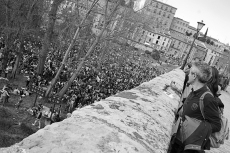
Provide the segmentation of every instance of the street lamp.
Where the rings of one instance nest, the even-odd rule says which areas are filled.
[[[182,71],[183,70],[186,64],[188,59],[193,47],[194,43],[196,39],[197,36],[198,38],[198,34],[201,29],[202,29],[205,24],[203,23],[203,19],[201,22],[196,22],[198,23],[196,36],[195,36],[189,51],[181,67]]]

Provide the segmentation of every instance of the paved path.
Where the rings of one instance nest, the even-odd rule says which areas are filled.
[[[229,93],[230,87],[228,91],[229,92],[224,92],[224,91],[220,94],[222,94],[220,97],[220,98],[224,104],[225,105],[224,114],[228,119],[229,121],[229,128],[230,126],[230,91]],[[220,147],[221,148],[215,149],[211,149],[210,151],[206,151],[206,153],[230,153],[230,140],[225,140],[225,144]]]

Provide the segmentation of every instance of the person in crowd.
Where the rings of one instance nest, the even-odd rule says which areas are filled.
[[[220,82],[219,80],[219,85],[221,86],[221,90],[225,89],[224,88],[224,78],[223,73],[222,76],[221,74],[219,78]]]
[[[20,96],[18,101],[15,105],[17,110],[19,109],[23,101],[22,96]]]
[[[212,72],[212,76],[207,83],[207,85],[215,98],[217,102],[220,109],[221,110],[223,111],[224,105],[219,97],[221,94],[220,95],[221,87],[219,85],[219,74],[218,70],[214,67],[211,67]]]
[[[28,77],[27,75],[26,84],[27,89],[29,87],[30,79],[31,79],[29,75]]]
[[[10,63],[6,69],[8,69],[8,76],[5,78],[9,77],[7,78],[12,78],[11,74],[12,74],[13,67],[11,63]]]
[[[13,91],[12,93],[15,95],[20,95],[20,90],[16,87]]]
[[[2,98],[3,106],[5,106],[5,103],[8,103],[8,100],[10,96],[8,92],[8,89],[5,85],[2,90]]]
[[[2,76],[2,72],[3,68],[2,61],[0,59],[0,78]]]
[[[8,76],[9,71],[9,67],[6,67],[5,72],[4,70],[5,76],[3,77],[7,78]]]
[[[35,126],[37,122],[39,123],[38,127],[40,130],[41,126],[41,122],[42,112],[40,106],[38,109],[37,115],[35,121],[32,125]]]
[[[220,131],[221,127],[220,117],[219,114],[217,102],[211,93],[205,95],[203,100],[204,108],[204,116],[202,115],[199,103],[201,96],[206,92],[210,90],[206,84],[209,81],[212,74],[211,67],[207,64],[203,62],[194,62],[190,70],[188,77],[188,83],[193,87],[191,92],[185,101],[183,105],[183,111],[181,116],[182,118],[182,125],[177,136],[181,143],[174,145],[172,152],[175,153],[181,152],[184,153],[204,153],[204,150],[210,150],[210,142],[209,138],[212,133]],[[203,119],[205,115],[205,120]],[[194,119],[197,121],[195,123]]]
[[[229,84],[229,78],[227,77],[225,77],[223,90],[226,91],[227,88]]]
[[[57,113],[55,114],[57,114],[57,118],[60,119],[61,115],[61,105],[59,105],[57,112],[56,110]]]

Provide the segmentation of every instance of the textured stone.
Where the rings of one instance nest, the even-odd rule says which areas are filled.
[[[71,117],[61,122],[46,126],[45,128],[26,138],[22,141],[8,148],[4,148],[0,149],[0,153],[82,153],[161,153],[166,152],[170,138],[172,124],[174,117],[174,113],[178,105],[179,97],[170,87],[167,92],[163,92],[163,88],[171,83],[171,81],[175,81],[177,88],[182,89],[184,74],[179,68],[166,74],[160,76],[133,89],[119,93],[104,100],[99,101],[92,105],[74,111]]]

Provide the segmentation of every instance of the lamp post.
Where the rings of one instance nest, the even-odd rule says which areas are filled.
[[[188,59],[191,52],[196,39],[196,37],[198,37],[199,32],[203,27],[205,24],[204,25],[203,21],[199,22],[196,23],[198,23],[196,36],[195,36],[189,51],[181,67],[182,71],[183,70],[186,64]]]

